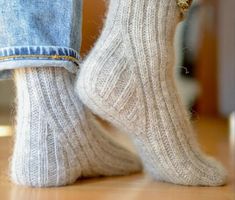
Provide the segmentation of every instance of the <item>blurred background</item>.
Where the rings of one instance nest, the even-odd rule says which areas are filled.
[[[217,0],[199,0],[194,2],[185,20],[179,24],[175,38],[176,58],[175,73],[179,90],[185,104],[192,114],[192,117],[197,118],[205,117],[212,118],[227,119],[235,110],[235,11],[234,13],[235,4],[234,0],[221,1]],[[104,18],[106,10],[106,3],[102,0],[84,0],[83,23],[83,39],[81,52],[82,56],[86,55],[92,47],[102,28]],[[11,124],[14,123],[14,83],[10,80],[0,81],[0,136],[8,135],[12,133]]]

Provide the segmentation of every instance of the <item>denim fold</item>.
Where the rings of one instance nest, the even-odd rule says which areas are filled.
[[[52,1],[44,0],[10,0],[0,0],[0,78],[9,78],[13,69],[25,67],[63,67],[72,73],[76,73],[79,67],[80,57],[79,53],[81,42],[82,5],[82,0],[56,0]]]

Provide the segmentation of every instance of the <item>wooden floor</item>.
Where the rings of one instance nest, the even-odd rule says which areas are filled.
[[[215,156],[225,165],[229,172],[229,181],[227,185],[222,187],[216,187],[212,188],[208,187],[188,187],[154,181],[148,176],[143,174],[139,174],[123,177],[103,178],[97,179],[81,180],[73,185],[65,187],[44,189],[35,189],[22,187],[14,185],[8,180],[7,174],[8,158],[9,158],[12,145],[12,139],[9,137],[0,137],[0,200],[72,200],[76,199],[87,200],[151,200],[179,200],[235,200],[235,169],[233,159],[235,156],[232,151],[233,145],[235,141],[229,141],[230,137],[227,120],[202,118],[197,120],[194,123],[198,132],[198,136],[203,148],[207,153]]]

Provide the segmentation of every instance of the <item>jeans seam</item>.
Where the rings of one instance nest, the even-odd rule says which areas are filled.
[[[39,55],[18,55],[6,56],[0,57],[0,61],[12,59],[17,58],[15,59],[20,58],[41,58],[39,57],[43,58],[46,58],[56,60],[66,60],[70,61],[75,62],[75,63],[79,61],[78,59],[71,56],[54,55],[43,55],[37,54]]]

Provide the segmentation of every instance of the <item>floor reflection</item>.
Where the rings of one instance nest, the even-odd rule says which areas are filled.
[[[231,159],[232,175],[234,179],[235,177],[235,112],[233,112],[230,117],[230,136],[229,141],[230,139],[230,155]]]
[[[12,134],[12,127],[10,126],[5,125],[1,125],[0,128],[0,137],[2,137],[11,136]]]

